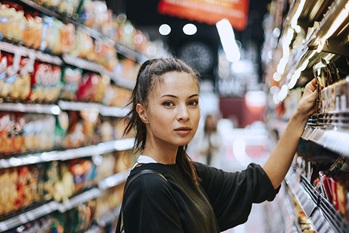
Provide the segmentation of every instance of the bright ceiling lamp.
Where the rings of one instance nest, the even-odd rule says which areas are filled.
[[[216,23],[216,25],[222,46],[224,51],[226,55],[227,60],[231,62],[235,62],[239,60],[240,60],[241,55],[237,44],[235,38],[234,32],[232,27],[228,19],[222,19]]]
[[[189,23],[189,24],[184,25],[183,30],[183,32],[187,35],[194,35],[197,31],[197,27],[193,24]]]
[[[167,24],[162,24],[159,28],[159,32],[160,34],[165,36],[170,34],[171,30],[171,27]]]

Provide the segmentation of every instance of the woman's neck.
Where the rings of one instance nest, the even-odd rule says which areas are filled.
[[[176,162],[176,160],[177,150],[173,151],[173,150],[161,150],[147,149],[146,147],[142,153],[142,154],[150,157],[159,163],[164,164],[175,164]]]

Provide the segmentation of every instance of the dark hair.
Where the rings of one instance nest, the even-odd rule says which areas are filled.
[[[197,81],[198,87],[200,77],[198,73],[184,62],[176,58],[160,58],[148,60],[142,64],[138,72],[136,83],[132,93],[131,101],[128,105],[131,109],[125,118],[127,119],[127,125],[124,132],[124,135],[128,134],[135,128],[135,137],[134,150],[138,152],[143,151],[146,143],[146,126],[140,118],[136,110],[137,103],[141,103],[144,107],[148,105],[148,97],[155,84],[162,81],[161,76],[171,71],[184,72],[189,74]],[[195,184],[198,184],[198,179],[196,171],[189,156],[186,154],[186,146],[180,146],[177,153],[176,162],[183,171],[187,175],[193,180]]]

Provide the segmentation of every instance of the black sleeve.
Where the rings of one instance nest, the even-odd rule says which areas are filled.
[[[178,233],[183,232],[181,227],[178,209],[173,192],[166,181],[158,175],[154,174],[147,174],[139,177],[131,183],[124,199],[124,222],[125,232],[130,233],[158,233],[169,232]]]
[[[200,177],[202,186],[206,193],[214,209],[221,231],[231,228],[242,223],[246,222],[251,210],[253,203],[260,203],[267,200],[272,201],[279,190],[279,188],[275,190],[268,176],[260,166],[252,163],[244,170],[240,172],[227,172],[201,164],[197,163],[195,165],[197,169],[199,178]]]

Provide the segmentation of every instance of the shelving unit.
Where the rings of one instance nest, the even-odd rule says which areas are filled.
[[[48,50],[30,48],[20,41],[14,41],[2,36],[0,43],[0,51],[22,57],[29,58],[32,62],[37,61],[62,67],[70,67],[79,68],[82,72],[100,74],[112,85],[130,92],[134,88],[135,80],[128,77],[122,77],[118,72],[123,69],[123,59],[133,60],[138,65],[157,54],[147,55],[136,48],[131,48],[121,42],[117,41],[98,31],[83,24],[80,20],[79,15],[75,14],[69,16],[59,13],[53,8],[49,8],[30,0],[14,0],[12,2],[41,14],[52,17],[60,21],[64,24],[73,24],[76,32],[82,32],[88,35],[92,40],[107,44],[115,49],[118,62],[115,69],[105,66],[98,60],[90,60],[67,53],[53,53]],[[92,200],[96,202],[104,197],[113,194],[119,195],[122,191],[122,186],[129,174],[129,170],[115,162],[112,173],[92,181],[93,185],[88,185],[81,189],[74,187],[74,193],[67,199],[59,201],[52,197],[48,200],[40,196],[40,199],[7,212],[0,211],[0,232],[5,232],[14,228],[27,226],[31,223],[44,217],[54,217],[61,213],[66,214]],[[0,154],[0,173],[12,171],[18,172],[22,168],[30,168],[41,164],[50,165],[54,162],[67,166],[72,161],[79,161],[79,159],[85,159],[94,163],[101,162],[101,158],[112,157],[117,160],[119,155],[115,152],[126,152],[132,150],[134,143],[134,138],[130,137],[119,140],[120,135],[113,135],[114,139],[104,140],[98,139],[95,143],[85,142],[80,146],[59,146],[48,149],[34,149],[25,151]],[[51,102],[46,102],[25,101],[2,98],[0,104],[0,113],[19,115],[23,116],[29,114],[37,116],[47,116],[54,117],[57,124],[60,116],[72,112],[83,112],[87,110],[94,110],[102,124],[109,120],[114,123],[121,118],[125,117],[130,110],[126,107],[121,107],[117,104],[107,104],[100,101],[83,102],[68,101],[62,98]],[[101,232],[101,228],[116,221],[120,208],[115,206],[118,202],[114,197],[113,204],[115,208],[93,220],[92,225],[85,232]],[[111,125],[119,130],[117,125]],[[117,131],[112,134],[121,134]]]
[[[298,151],[293,166],[285,180],[285,185],[287,189],[287,194],[291,199],[295,197],[314,228],[316,232],[349,232],[348,217],[343,215],[325,195],[324,191],[315,186],[318,169],[330,177],[333,168],[329,164],[335,167],[338,157],[346,161],[349,157],[349,87],[348,77],[349,73],[348,65],[349,57],[348,42],[347,38],[349,22],[349,13],[348,8],[349,4],[348,0],[328,1],[314,1],[296,0],[292,2],[281,0],[275,0],[271,3],[269,24],[265,25],[269,37],[265,40],[263,61],[267,69],[265,78],[271,92],[274,109],[270,111],[268,126],[271,131],[277,131],[280,135],[284,132],[285,121],[295,109],[305,85],[315,77],[325,89],[319,91],[320,95],[317,100],[317,112],[309,119],[300,143],[300,147],[303,151]],[[309,145],[310,149],[313,144],[317,145],[316,149],[303,150]],[[298,227],[298,232],[303,232],[301,228]],[[320,179],[320,185],[324,185]],[[332,192],[338,192],[333,188]]]
[[[62,213],[67,211],[75,207],[84,202],[98,197],[107,189],[118,185],[123,183],[127,177],[130,171],[125,171],[106,178],[104,180],[100,181],[97,188],[93,188],[75,196],[71,198],[66,202],[60,203],[53,201],[43,204],[37,207],[31,209],[13,217],[3,221],[0,221],[0,231],[6,231],[11,229],[49,214],[58,211]],[[119,212],[119,208],[117,208],[108,214],[104,217],[97,220],[98,225],[104,226],[108,223],[116,219]]]

